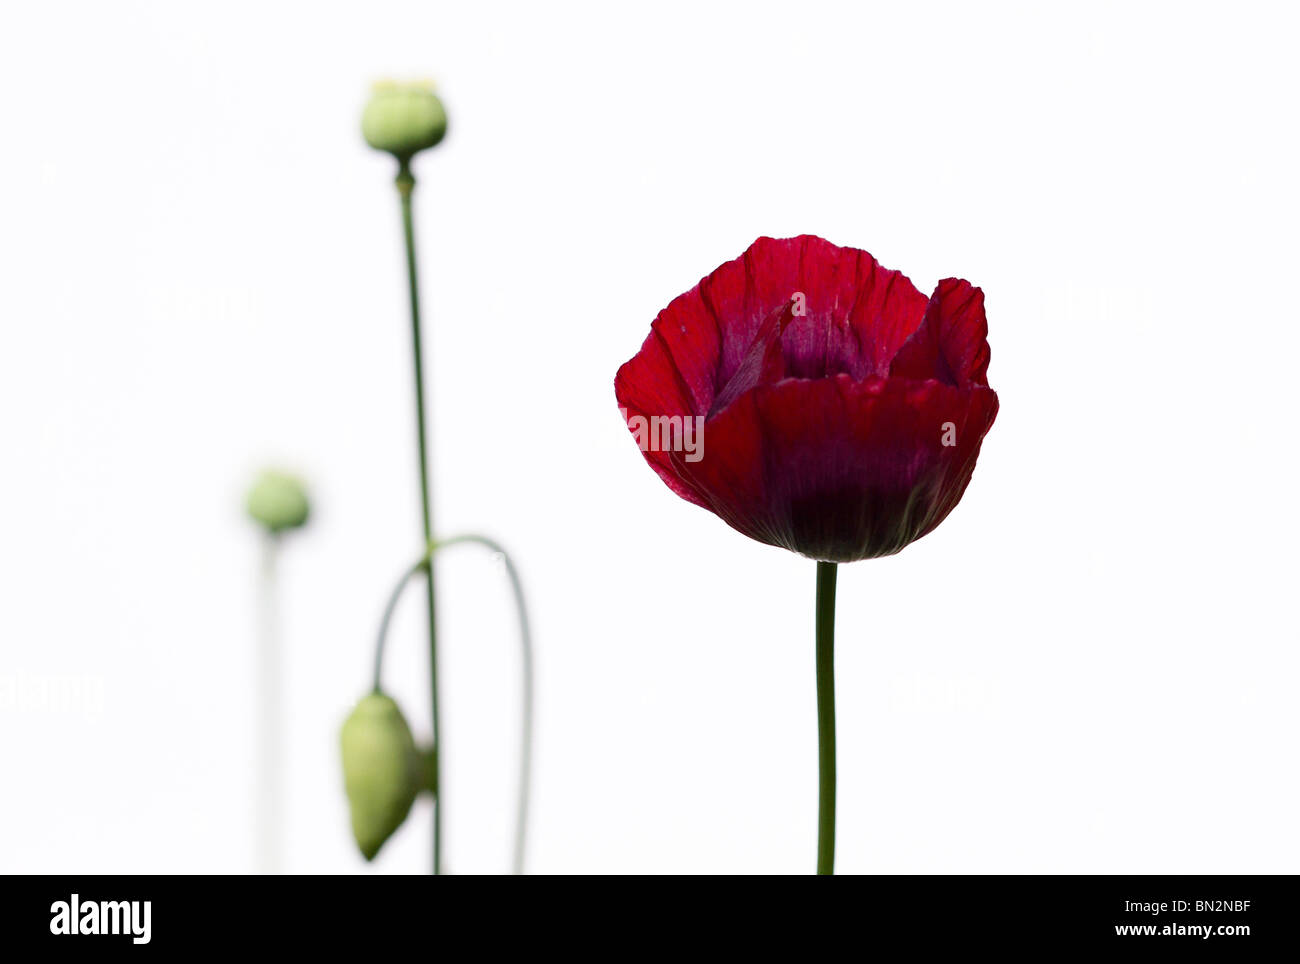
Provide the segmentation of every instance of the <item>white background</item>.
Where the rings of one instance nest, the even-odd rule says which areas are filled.
[[[811,562],[749,541],[670,493],[645,465],[618,417],[611,381],[663,305],[759,236],[811,233],[868,250],[928,291],[941,276],[962,275],[986,290],[999,414],[962,505],[936,533],[893,558],[840,569],[840,869],[845,872],[1295,872],[1300,866],[1296,616],[1297,86],[1294,15],[1281,4],[649,4],[466,4],[53,4],[9,6],[0,25],[0,789],[0,871],[241,871],[251,870],[255,531],[241,515],[242,492],[257,466],[274,461],[311,478],[318,515],[282,559],[290,657],[287,866],[298,872],[365,872],[349,837],[337,755],[337,725],[364,688],[383,597],[419,546],[409,352],[393,163],[362,144],[358,114],[376,77],[433,76],[452,116],[448,141],[417,161],[439,530],[491,532],[517,553],[534,607],[539,653],[539,750],[531,869],[537,872],[809,872],[814,864],[816,781]],[[499,872],[508,865],[519,669],[504,577],[486,556],[469,547],[442,561],[448,862],[451,872]],[[428,732],[419,593],[399,613],[387,679],[419,732]],[[368,872],[420,872],[428,867],[429,807],[423,802]],[[63,707],[38,699],[43,686],[77,684],[93,697]]]

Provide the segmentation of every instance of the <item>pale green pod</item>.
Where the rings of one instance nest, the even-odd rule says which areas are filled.
[[[259,475],[246,497],[246,509],[249,516],[273,534],[300,527],[306,523],[310,514],[310,504],[305,485],[299,478],[287,473],[267,469]]]
[[[373,93],[363,112],[362,133],[367,143],[373,148],[391,153],[402,161],[407,161],[418,152],[436,145],[446,136],[447,116],[440,100],[429,83],[402,83],[384,82],[374,86]]]
[[[344,723],[341,732],[341,745],[345,787],[349,803],[354,837],[366,860],[372,860],[384,843],[404,821],[425,779],[424,766],[409,727],[396,703],[382,693],[371,693],[360,701]]]

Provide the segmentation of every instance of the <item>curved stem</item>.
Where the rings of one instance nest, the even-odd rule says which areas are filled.
[[[412,198],[415,182],[408,160],[402,160],[395,183],[400,194],[408,274],[411,316],[419,463],[419,475],[424,545],[429,545],[432,539],[432,519],[428,459],[419,301],[412,207]],[[430,663],[430,699],[434,747],[440,749],[442,733],[439,715],[436,628],[435,582],[433,568],[430,564],[426,582]],[[445,793],[439,792],[434,801],[433,842],[433,874],[441,873],[441,846]],[[443,787],[440,770],[443,753],[438,751],[434,756],[432,780],[441,792]]]
[[[513,874],[523,874],[530,793],[534,706],[534,657],[529,620],[521,580],[513,561],[502,546],[489,538],[472,533],[438,541],[433,548],[438,549],[462,543],[476,543],[499,555],[503,562],[510,582],[518,617],[521,647],[522,691],[522,716],[520,740],[520,766],[513,860]]]
[[[521,578],[510,556],[500,544],[482,535],[465,534],[447,539],[431,542],[425,555],[403,574],[393,591],[385,608],[378,635],[374,663],[374,690],[380,691],[388,628],[398,600],[409,581],[419,572],[431,569],[433,553],[439,549],[466,543],[476,543],[499,555],[504,562],[516,607],[520,633],[522,677],[522,716],[520,740],[520,765],[512,872],[517,875],[523,873],[530,795],[534,708],[534,656],[530,625]],[[437,756],[436,747],[429,765],[430,786],[437,787]]]
[[[429,566],[429,554],[425,554],[417,563],[404,572],[390,595],[385,607],[378,632],[374,662],[374,671],[373,690],[376,694],[381,692],[382,667],[389,627],[401,594],[411,579]]]
[[[818,561],[817,566],[816,595],[816,670],[819,749],[819,806],[817,874],[833,875],[835,840],[836,770],[834,671],[834,629],[837,564]]]

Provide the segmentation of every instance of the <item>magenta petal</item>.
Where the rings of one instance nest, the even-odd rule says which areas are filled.
[[[971,477],[983,438],[997,414],[997,396],[988,388],[960,389],[938,383],[874,377],[860,383],[843,374],[828,380],[788,380],[752,389],[705,426],[703,458],[694,464],[674,453],[672,467],[720,518],[748,536],[819,560],[844,562],[892,554],[934,529],[957,504]]]
[[[736,370],[725,384],[720,387],[708,414],[711,418],[741,395],[760,384],[768,384],[781,380],[785,375],[785,361],[781,336],[787,326],[793,319],[793,301],[773,310],[758,331],[753,343]]]
[[[990,359],[983,292],[962,279],[947,279],[939,283],[927,306],[922,323],[896,354],[889,369],[891,375],[917,379],[934,378],[950,385],[972,384],[987,385],[987,369]]]
[[[986,386],[989,353],[982,291],[957,278],[942,281],[928,302],[901,273],[884,269],[868,253],[805,235],[788,239],[759,238],[740,258],[727,262],[661,311],[639,353],[617,372],[615,391],[648,462],[675,493],[714,512],[750,537],[824,561],[847,561],[891,554],[933,530],[959,501],[972,474],[983,438],[997,414],[997,396]],[[647,446],[635,423],[675,420],[684,425],[703,423],[702,450]]]

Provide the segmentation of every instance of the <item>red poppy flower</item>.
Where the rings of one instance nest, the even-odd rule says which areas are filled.
[[[760,238],[739,258],[724,264],[660,312],[640,351],[616,374],[616,397],[648,463],[676,494],[711,511],[749,537],[826,562],[844,562],[890,555],[933,530],[956,506],[970,480],[983,438],[995,419],[999,404],[986,379],[989,354],[983,293],[964,280],[944,279],[927,300],[902,273],[882,268],[869,253],[807,236],[789,239]]]

